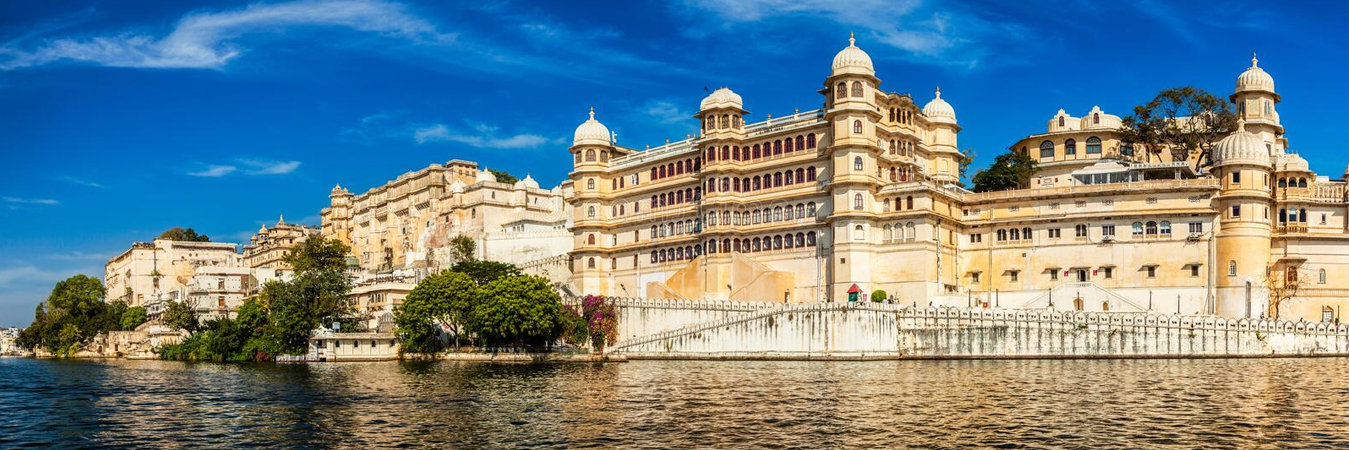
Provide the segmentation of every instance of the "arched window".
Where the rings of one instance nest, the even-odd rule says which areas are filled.
[[[755,176],[752,180],[752,189],[754,190],[758,190],[762,188],[761,180],[759,176]]]
[[[1319,269],[1318,276],[1318,284],[1326,284],[1327,280],[1327,273],[1325,269]]]
[[[916,228],[914,222],[907,222],[905,225],[905,240],[912,240],[916,239]]]
[[[1144,230],[1142,222],[1134,222],[1132,225],[1132,236],[1143,236]]]
[[[996,233],[997,235],[997,239],[999,242],[1006,241],[1007,239],[1007,234],[1006,230],[1002,229],[998,229]]]
[[[1031,228],[1027,227],[1022,229],[1022,233],[1023,239],[1029,240],[1033,238],[1033,236]]]
[[[795,147],[797,151],[803,150],[805,145],[803,136],[798,135],[795,139]]]
[[[817,242],[816,235],[817,234],[813,231],[806,233],[806,245],[814,246]]]
[[[846,83],[840,82],[836,87],[836,98],[840,99],[845,98],[847,94],[847,90]]]
[[[812,182],[816,181],[816,168],[813,166],[806,168],[806,180]]]
[[[595,235],[591,233],[588,237],[587,243],[590,245],[594,245],[596,241]]]
[[[774,221],[782,221],[783,219],[783,208],[779,206],[774,208]]]
[[[752,224],[757,224],[761,223],[761,215],[760,211],[756,210],[752,212]]]
[[[816,204],[813,202],[809,202],[807,205],[807,217],[815,217],[817,212]]]
[[[862,210],[863,208],[864,202],[862,194],[858,193],[854,195],[854,210]]]
[[[783,243],[783,247],[787,249],[792,249],[795,245],[792,234],[788,234],[783,236],[786,238],[782,239]]]
[[[1150,236],[1152,235],[1156,235],[1158,231],[1157,222],[1153,221],[1148,221],[1145,226],[1146,234]]]
[[[1306,223],[1308,218],[1307,219],[1308,214],[1305,208],[1300,210],[1300,222]]]
[[[799,232],[795,234],[795,243],[796,247],[803,247],[805,244],[805,235]]]
[[[1075,155],[1076,147],[1076,141],[1073,139],[1069,139],[1065,141],[1065,155]]]
[[[862,84],[858,81],[854,81],[852,84],[852,89],[851,96],[856,97],[863,97],[862,88]]]
[[[914,200],[912,196],[907,196],[906,199],[906,209],[911,210],[914,208]]]
[[[886,224],[883,229],[883,239],[886,241],[890,241],[895,240],[893,227],[889,224]]]
[[[720,127],[721,128],[729,128],[729,116],[724,114],[720,117],[719,123]]]
[[[1064,116],[1059,116],[1058,121],[1058,126],[1061,127],[1065,126],[1065,120]]]
[[[1093,113],[1093,124],[1099,124],[1100,122],[1099,117],[1099,113]]]
[[[1171,227],[1171,223],[1168,221],[1160,221],[1160,234],[1167,236],[1171,235],[1172,230]]]
[[[578,163],[582,162],[582,158],[583,158],[582,152],[578,151],[575,154],[574,163]]]
[[[791,170],[789,170],[785,172],[784,181],[784,183],[789,186],[793,184],[794,184],[794,180],[793,173]]]
[[[586,158],[585,158],[587,162],[594,162],[596,159],[596,155],[594,150],[587,150],[586,153]]]
[[[595,180],[593,179],[588,179],[587,182],[587,189],[590,190],[594,190],[595,188]]]
[[[793,140],[789,138],[785,140],[785,146],[784,151],[788,153],[792,152],[793,150]]]
[[[1298,187],[1301,188],[1306,188],[1307,186],[1307,182],[1305,178],[1300,178],[1298,183]]]
[[[776,155],[781,155],[782,153],[782,140],[778,140],[773,142],[773,154]]]
[[[591,257],[592,258],[588,258],[587,267],[591,269],[593,269],[596,267],[596,263],[595,258]]]
[[[608,162],[609,158],[609,153],[606,151],[601,151],[600,154],[600,162]]]
[[[865,240],[865,231],[862,225],[855,225],[853,233],[853,240]]]
[[[860,120],[855,120],[853,126],[853,133],[856,134],[861,134],[862,132],[862,124]]]
[[[778,172],[773,175],[773,187],[781,187],[783,182],[782,172]]]
[[[1235,277],[1237,273],[1237,265],[1234,260],[1229,262],[1228,269],[1228,277]]]
[[[1040,145],[1040,158],[1054,158],[1054,145],[1052,141],[1045,140]]]
[[[594,206],[590,206],[587,211],[587,217],[592,218],[596,217],[596,210]]]
[[[720,191],[725,192],[730,190],[730,185],[729,178],[722,177],[721,182]]]
[[[757,159],[761,157],[761,152],[760,145],[756,144],[752,146],[752,158]]]
[[[863,170],[864,165],[863,164],[863,160],[860,156],[856,156],[854,160],[854,170],[858,171]]]
[[[752,241],[752,251],[753,251],[757,252],[762,250],[763,248],[761,239],[756,237]]]
[[[1088,155],[1101,153],[1101,139],[1093,136],[1088,138],[1086,144],[1086,152]]]
[[[816,141],[814,133],[809,133],[806,137],[807,148],[812,148],[812,149],[816,147]]]

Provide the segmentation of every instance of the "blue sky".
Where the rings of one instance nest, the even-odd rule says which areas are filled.
[[[1192,85],[1226,96],[1256,50],[1285,100],[1278,106],[1292,142],[1318,173],[1339,177],[1349,159],[1349,7],[1344,1],[1286,2],[1231,1],[1202,6],[1170,2],[980,2],[761,0],[693,0],[662,2],[438,2],[355,0],[66,2],[0,2],[0,325],[26,325],[54,282],[78,272],[100,277],[105,259],[172,226],[191,226],[219,241],[243,242],[259,225],[285,218],[314,224],[335,182],[359,192],[426,165],[460,157],[552,185],[567,176],[569,136],[591,105],[624,145],[640,148],[682,138],[698,127],[690,117],[708,88],[728,86],[743,95],[752,120],[820,107],[822,81],[851,30],[873,58],[885,90],[912,93],[921,105],[939,84],[963,125],[960,143],[977,151],[981,167],[1022,136],[1039,132],[1058,108],[1080,116],[1094,105],[1121,116],[1163,88]]]

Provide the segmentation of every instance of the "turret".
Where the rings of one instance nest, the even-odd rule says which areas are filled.
[[[1238,117],[1246,121],[1247,131],[1259,136],[1263,140],[1270,144],[1269,150],[1282,152],[1286,145],[1282,139],[1283,131],[1275,105],[1281,100],[1280,96],[1275,90],[1275,84],[1272,76],[1258,66],[1258,60],[1253,53],[1250,67],[1237,78],[1235,91],[1229,98],[1236,106]]]
[[[923,107],[923,113],[927,118],[931,126],[931,130],[927,135],[927,146],[931,149],[933,165],[928,170],[928,174],[934,181],[946,183],[959,183],[959,164],[962,156],[957,146],[957,135],[961,129],[957,122],[955,112],[952,106],[941,98],[941,92],[938,86],[933,99]]]
[[[1271,174],[1274,168],[1266,142],[1257,135],[1248,131],[1244,120],[1239,120],[1237,130],[1217,143],[1213,151],[1213,175],[1219,179],[1220,191],[1214,202],[1219,214],[1218,229],[1215,234],[1217,314],[1221,316],[1238,318],[1259,317],[1268,303],[1268,291],[1265,285],[1265,276],[1270,265],[1272,203]]]

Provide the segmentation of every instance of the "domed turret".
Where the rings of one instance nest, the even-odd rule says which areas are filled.
[[[1256,135],[1245,130],[1245,124],[1244,120],[1239,120],[1236,131],[1219,141],[1214,147],[1212,154],[1213,165],[1217,166],[1240,163],[1253,164],[1271,167],[1270,154],[1265,142]]]
[[[595,115],[593,106],[589,113],[589,119],[577,127],[574,133],[573,146],[588,145],[596,145],[607,146],[611,144],[611,134],[609,129],[604,125],[595,119]]]
[[[855,45],[855,38],[850,32],[849,46],[843,49],[837,53],[833,60],[831,76],[846,74],[857,74],[869,76],[875,76],[875,71],[872,61],[868,54]]]
[[[514,185],[514,189],[539,189],[540,187],[538,183],[533,179],[531,175],[527,174],[526,178],[518,181]]]
[[[1300,155],[1292,153],[1286,153],[1278,156],[1278,161],[1277,170],[1281,172],[1310,172],[1309,163],[1303,158]]]
[[[941,98],[940,88],[936,88],[935,98],[925,105],[922,110],[923,114],[933,121],[937,122],[956,123],[956,118],[955,111],[951,105]]]
[[[743,102],[741,96],[737,94],[728,88],[724,87],[714,91],[702,100],[700,104],[700,111],[721,107],[729,107],[743,110]]]
[[[1103,112],[1098,106],[1094,106],[1090,112],[1080,120],[1080,129],[1118,129],[1122,124],[1120,117]]]
[[[496,182],[498,181],[495,175],[491,172],[485,169],[477,174],[475,182]]]
[[[1236,92],[1256,91],[1275,92],[1274,78],[1258,66],[1258,60],[1253,53],[1250,67],[1238,77],[1236,84]]]

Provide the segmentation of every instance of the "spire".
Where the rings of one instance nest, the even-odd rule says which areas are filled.
[[[940,99],[941,97],[941,93],[940,88],[938,85],[936,88],[935,94],[935,98]]]
[[[591,108],[590,106],[589,117],[590,120],[594,120],[595,115],[593,105]]]
[[[1253,52],[1251,61],[1252,65],[1251,67],[1254,68],[1258,67],[1258,60],[1255,52]]]
[[[1240,132],[1244,132],[1245,130],[1245,122],[1244,117],[1239,117],[1237,122],[1236,131]]]
[[[850,36],[849,38],[850,46],[855,46],[855,37],[854,33],[850,31]]]
[[[282,214],[283,215],[279,215],[278,223],[277,225],[279,226],[283,224],[284,224],[284,215]]]

